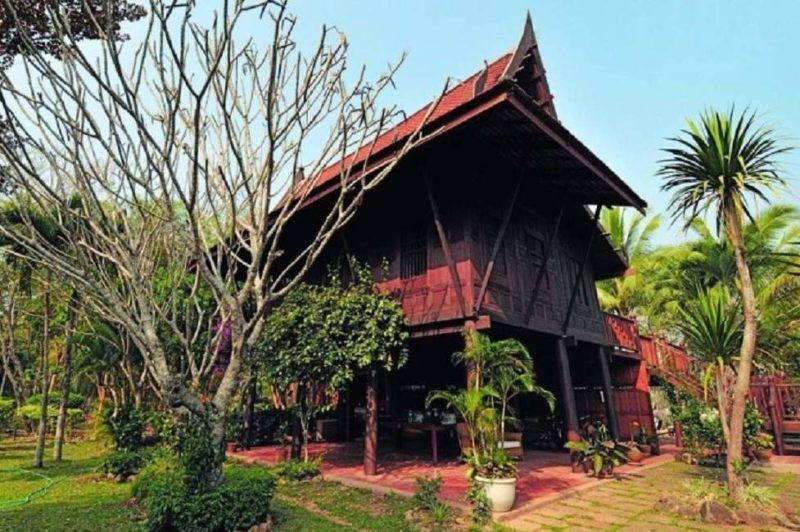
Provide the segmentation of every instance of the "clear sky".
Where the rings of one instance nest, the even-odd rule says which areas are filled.
[[[792,144],[800,147],[800,0],[665,0],[661,1],[619,0],[447,0],[407,0],[395,2],[372,0],[295,0],[289,7],[299,16],[299,37],[313,39],[322,23],[334,24],[348,36],[352,61],[367,64],[374,72],[406,51],[408,56],[397,79],[397,89],[391,96],[402,109],[412,112],[432,98],[441,88],[446,76],[464,78],[517,44],[526,12],[530,10],[560,120],[649,202],[651,213],[664,211],[668,199],[654,174],[665,138],[675,134],[684,126],[684,119],[708,107],[752,106]],[[779,200],[800,204],[796,179],[800,177],[800,150],[785,159],[785,168],[791,187]],[[668,243],[680,233],[666,224],[657,240]]]

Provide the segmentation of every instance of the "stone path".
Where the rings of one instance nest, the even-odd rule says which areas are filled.
[[[689,530],[718,530],[725,527],[707,524],[702,521],[665,514],[654,510],[654,506],[658,499],[669,493],[687,493],[686,481],[710,474],[708,470],[674,462],[638,473],[630,473],[617,480],[607,482],[533,509],[513,513],[509,519],[502,519],[502,524],[515,530],[606,530],[639,531]],[[800,472],[770,471],[763,473],[759,472],[752,475],[757,483],[769,485],[779,494],[779,504],[784,507],[800,508]],[[748,530],[741,527],[726,527],[733,530]]]

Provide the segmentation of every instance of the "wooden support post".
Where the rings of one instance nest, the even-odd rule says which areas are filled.
[[[456,266],[438,208],[433,195],[427,175],[425,181],[426,189],[429,202],[433,216],[435,225],[449,271],[454,290],[455,290],[462,318],[468,318],[467,309],[459,277]]]
[[[777,454],[781,455],[785,454],[785,448],[783,438],[783,427],[782,412],[778,409],[781,409],[783,404],[774,380],[771,377],[768,381],[769,385],[768,400],[768,408],[771,419],[775,442],[776,444]]]
[[[602,385],[605,397],[607,420],[608,418],[608,427],[614,439],[619,440],[620,438],[619,424],[616,406],[613,384],[610,372],[608,357],[606,350],[603,346],[598,346],[597,351],[599,361],[601,369]]]
[[[581,262],[573,284],[571,294],[562,327],[562,334],[566,334],[568,328],[576,297],[578,292],[578,288],[582,282],[583,273],[591,252],[592,245],[596,234],[598,230],[597,225],[602,207],[602,205],[597,205],[593,216],[590,231],[591,231],[585,252]]]
[[[501,224],[492,249],[474,306],[474,313],[476,314],[480,311],[496,261],[497,256],[502,246],[505,234],[512,216],[522,182],[521,175],[518,179],[508,205],[506,208]]]
[[[363,463],[365,475],[370,476],[377,474],[377,444],[378,422],[378,410],[377,391],[378,383],[376,370],[372,368],[367,375],[366,388],[366,410]]]
[[[558,233],[566,206],[568,195],[568,186],[565,186],[563,197],[561,202],[556,220],[550,234],[545,248],[541,266],[538,271],[532,291],[530,301],[526,310],[524,323],[527,325],[533,315],[536,300],[542,283],[547,270],[547,266],[556,243]]]
[[[565,339],[561,337],[556,340],[556,359],[559,376],[559,381],[562,394],[561,400],[566,428],[568,441],[581,441],[580,432],[573,384],[571,376],[568,354]]]

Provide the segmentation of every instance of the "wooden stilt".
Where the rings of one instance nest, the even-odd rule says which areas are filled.
[[[580,431],[573,385],[571,376],[567,349],[564,337],[556,339],[556,357],[561,393],[561,403],[563,408],[564,418],[566,425],[567,441],[580,441]]]
[[[377,391],[378,383],[376,370],[371,370],[367,376],[366,391],[366,410],[363,463],[365,476],[377,475],[377,444],[378,422],[378,410]]]
[[[610,372],[608,357],[604,346],[598,346],[597,351],[598,359],[600,364],[603,390],[605,397],[605,404],[609,430],[613,438],[618,440],[620,437],[619,424],[614,394],[614,390]]]

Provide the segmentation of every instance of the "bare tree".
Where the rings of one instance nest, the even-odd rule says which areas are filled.
[[[193,1],[151,1],[142,44],[124,44],[99,27],[97,33],[107,36],[92,53],[80,48],[63,20],[57,25],[66,49],[60,62],[52,61],[28,43],[28,53],[20,57],[26,76],[23,84],[0,72],[0,117],[13,141],[0,145],[0,160],[14,189],[44,211],[53,212],[68,245],[55,246],[30,223],[0,229],[33,259],[77,286],[84,304],[125,330],[144,358],[147,367],[170,406],[214,416],[213,436],[222,443],[225,411],[238,387],[242,363],[260,333],[268,307],[304,277],[333,235],[352,218],[365,193],[377,186],[407,152],[422,140],[422,129],[439,101],[432,102],[419,126],[395,141],[402,144],[391,156],[377,155],[377,140],[397,118],[397,110],[380,105],[400,62],[388,66],[387,72],[370,81],[365,68],[349,70],[346,37],[333,27],[323,27],[318,41],[307,51],[294,39],[296,22],[283,1],[224,0],[213,15],[202,12]],[[323,212],[305,232],[306,240],[289,242],[285,229],[318,190],[325,168],[339,160]],[[230,330],[230,357],[207,402],[200,391],[214,374],[223,330]],[[211,304],[203,304],[203,294],[210,294]],[[177,360],[169,347],[178,344]]]

